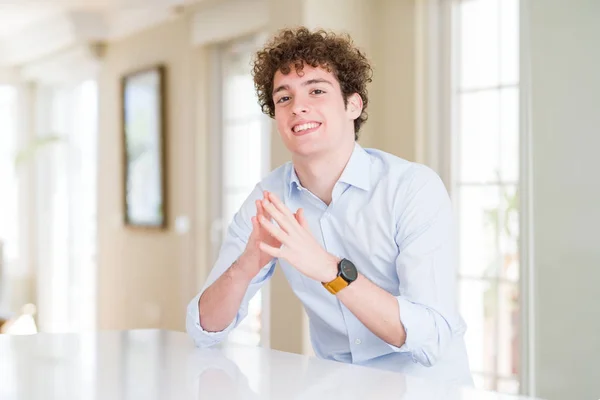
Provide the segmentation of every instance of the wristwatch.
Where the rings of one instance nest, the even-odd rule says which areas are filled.
[[[322,284],[333,296],[356,280],[358,276],[358,272],[355,265],[350,261],[346,259],[342,259],[338,264],[338,273],[337,277],[333,280],[329,282],[323,282]]]

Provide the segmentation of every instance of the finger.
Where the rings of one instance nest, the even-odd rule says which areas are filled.
[[[287,240],[289,236],[278,227],[264,217],[264,216],[260,216],[259,221],[260,225],[272,236],[280,242],[283,243]]]
[[[268,197],[267,197],[270,202],[275,205],[276,208],[283,214],[289,217],[293,217],[293,213],[289,209],[274,193],[268,192]]]
[[[282,214],[269,200],[265,199],[261,202],[264,209],[278,224],[284,231],[288,233],[291,232],[292,226],[290,222],[292,218],[296,222],[293,215],[289,218]]]
[[[259,231],[260,226],[256,217],[253,216],[251,219],[252,229],[250,235],[248,239],[248,242],[252,242],[256,241],[257,236]]]
[[[268,196],[269,192],[265,190],[264,192],[263,190],[263,199],[261,199],[261,206],[263,210],[263,212],[267,213],[263,205],[263,201],[266,200],[268,200]],[[266,215],[267,218],[270,218],[270,216]]]
[[[272,217],[264,208],[261,200],[257,200],[257,205],[258,215],[264,215],[269,221],[270,219],[271,221]]]
[[[259,241],[259,246],[260,250],[268,254],[273,257],[277,258],[280,257],[282,249],[274,247],[267,244],[261,241],[260,243]]]
[[[297,210],[296,217],[297,220],[302,227],[308,230],[309,230],[309,227],[308,222],[305,217],[304,214],[304,212],[302,208],[301,208]]]
[[[255,202],[257,213],[256,211],[256,216],[264,215],[264,209],[262,206],[261,200],[256,200]]]

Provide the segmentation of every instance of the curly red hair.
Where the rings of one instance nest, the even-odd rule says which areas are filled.
[[[368,97],[367,84],[372,81],[372,68],[364,53],[356,47],[349,35],[319,30],[312,32],[304,27],[294,29],[286,29],[281,31],[261,50],[257,52],[254,60],[252,73],[259,102],[263,112],[273,118],[275,114],[275,107],[272,95],[275,72],[280,71],[284,74],[290,73],[292,65],[297,72],[301,72],[305,64],[315,67],[321,67],[334,74],[339,83],[344,101],[346,105],[350,95],[357,93],[361,96],[363,103],[363,109],[361,115],[354,120],[355,139],[358,139],[359,130],[368,117],[366,110],[368,103]]]

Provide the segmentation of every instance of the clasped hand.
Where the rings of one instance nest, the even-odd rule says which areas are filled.
[[[337,276],[337,266],[339,259],[325,250],[317,241],[312,234],[302,208],[295,213],[291,212],[275,194],[265,191],[264,196],[260,203],[265,212],[257,214],[258,223],[276,240],[261,240],[258,244],[261,251],[270,255],[286,261],[306,276],[320,282],[329,282]],[[272,245],[277,242],[282,244],[278,247]],[[269,220],[266,215],[270,216],[273,221]]]

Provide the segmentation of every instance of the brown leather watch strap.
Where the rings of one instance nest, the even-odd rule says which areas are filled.
[[[348,286],[348,282],[341,277],[342,276],[338,276],[333,280],[331,281],[326,283],[322,283],[322,284],[330,293],[334,295],[336,294],[343,289]]]

